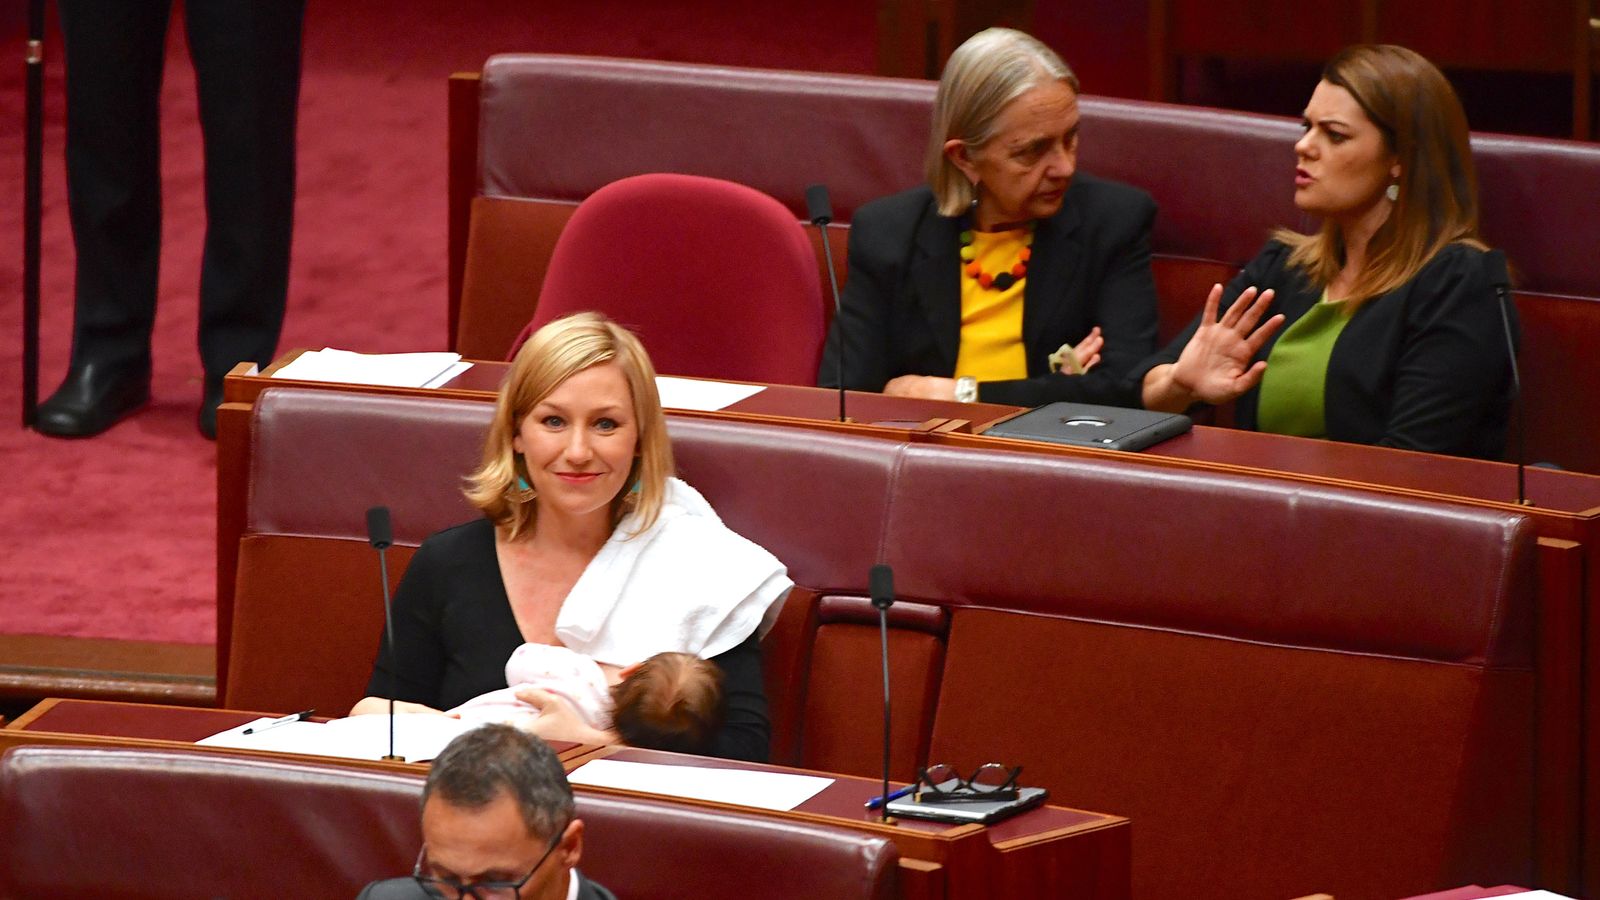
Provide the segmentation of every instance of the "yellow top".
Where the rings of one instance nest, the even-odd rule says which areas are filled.
[[[1019,379],[1027,377],[1026,353],[1022,338],[1024,278],[1003,291],[985,287],[964,272],[960,273],[961,293],[961,334],[955,377],[971,376],[981,382]],[[1032,230],[1025,228],[999,232],[974,232],[971,249],[983,272],[996,274],[1009,271],[1018,263],[1021,250],[1026,246]],[[963,270],[968,260],[962,259]]]

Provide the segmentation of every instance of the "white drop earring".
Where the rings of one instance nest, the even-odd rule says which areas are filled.
[[[1400,190],[1397,182],[1388,185],[1384,194],[1390,202],[1396,202],[1400,194]]]

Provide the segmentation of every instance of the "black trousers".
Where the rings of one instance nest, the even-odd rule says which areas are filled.
[[[199,348],[206,377],[216,383],[239,361],[270,362],[274,355],[285,309],[295,184],[295,147],[304,0],[187,0],[187,40],[196,73],[205,162],[206,231],[200,280]],[[148,361],[157,296],[161,223],[159,101],[171,0],[59,0],[66,59],[68,199],[77,256],[73,364]]]

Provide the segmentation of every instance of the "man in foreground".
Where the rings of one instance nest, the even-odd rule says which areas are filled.
[[[572,791],[558,759],[544,742],[508,725],[488,725],[469,731],[453,741],[434,762],[423,791],[421,828],[424,842],[411,877],[391,879],[367,885],[357,900],[424,900],[428,898],[455,898],[549,900],[616,900],[613,894],[574,870],[582,854],[583,822],[576,818]]]

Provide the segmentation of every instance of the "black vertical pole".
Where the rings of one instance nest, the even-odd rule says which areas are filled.
[[[25,429],[35,425],[38,394],[42,188],[42,155],[44,0],[30,0],[28,40],[26,54],[26,82],[24,198],[22,397],[22,424]]]

